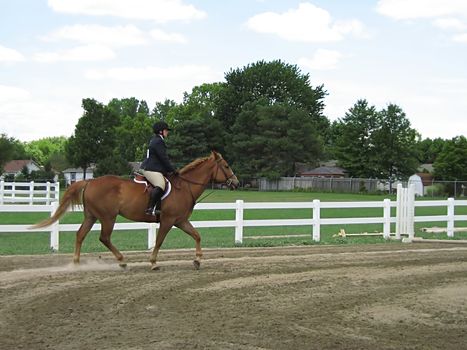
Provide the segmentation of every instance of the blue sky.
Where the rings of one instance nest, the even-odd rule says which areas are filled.
[[[106,104],[112,98],[134,97],[146,100],[150,108],[168,98],[180,102],[185,92],[202,83],[221,81],[227,71],[261,60],[280,59],[287,63],[295,64],[305,73],[309,73],[311,84],[315,86],[323,84],[327,92],[325,114],[332,120],[343,117],[346,111],[359,99],[364,98],[381,110],[391,102],[401,106],[414,128],[424,137],[449,139],[459,135],[467,135],[467,68],[467,1],[463,0],[315,0],[309,1],[273,0],[36,0],[0,0],[0,132],[24,141],[50,136],[71,136],[77,121],[82,114],[81,98],[92,97]]]

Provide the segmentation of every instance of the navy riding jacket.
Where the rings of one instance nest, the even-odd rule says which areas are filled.
[[[141,169],[149,171],[153,171],[162,173],[164,175],[175,171],[175,169],[171,163],[168,157],[167,152],[167,147],[163,138],[159,135],[155,135],[151,138],[148,149],[146,157],[141,165]]]

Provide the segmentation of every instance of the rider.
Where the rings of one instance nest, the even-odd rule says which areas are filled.
[[[160,201],[165,189],[165,182],[164,175],[171,173],[176,173],[176,171],[169,159],[167,153],[167,147],[164,139],[167,138],[170,129],[167,123],[163,121],[159,121],[154,124],[153,127],[154,136],[151,138],[147,152],[146,157],[140,166],[143,171],[143,174],[154,187],[151,192],[148,207],[146,210],[146,215],[155,215],[160,214],[160,209],[156,208],[154,212],[154,208],[159,201]]]

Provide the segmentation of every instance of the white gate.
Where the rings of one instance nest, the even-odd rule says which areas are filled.
[[[403,188],[402,184],[397,184],[397,194],[396,217],[396,239],[401,239],[401,235],[407,235],[410,240],[414,238],[414,225],[415,203],[415,196],[414,185],[410,184],[407,188]]]

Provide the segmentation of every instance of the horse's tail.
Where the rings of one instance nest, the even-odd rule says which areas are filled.
[[[79,181],[74,183],[68,188],[64,194],[59,206],[55,212],[51,217],[40,222],[30,227],[31,229],[38,228],[42,228],[50,225],[57,221],[62,216],[63,216],[69,207],[72,206],[83,204],[83,197],[85,188],[89,182],[89,180],[85,180],[83,181]]]

